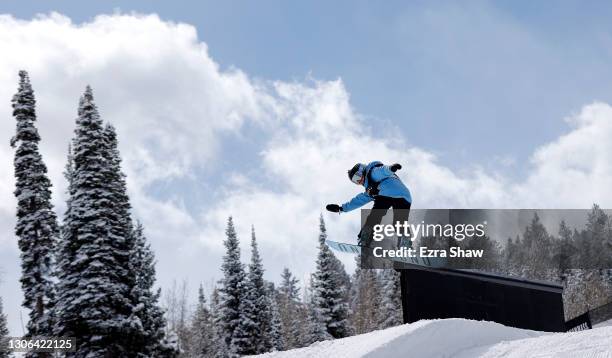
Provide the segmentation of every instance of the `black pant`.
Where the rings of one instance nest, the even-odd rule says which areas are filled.
[[[374,204],[358,236],[359,238],[359,244],[363,246],[370,246],[372,239],[373,230],[374,226],[381,223],[382,219],[390,208],[393,208],[393,220],[394,224],[397,222],[404,222],[408,221],[411,204],[410,202],[403,198],[397,198],[382,196],[376,196],[374,202]]]

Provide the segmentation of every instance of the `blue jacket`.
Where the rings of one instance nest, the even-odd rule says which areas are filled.
[[[409,190],[402,182],[397,175],[390,170],[389,166],[385,165],[374,168],[373,167],[378,164],[383,164],[379,161],[370,162],[366,167],[366,173],[372,168],[370,176],[374,182],[379,183],[378,187],[379,191],[378,196],[383,196],[397,198],[403,198],[411,203],[412,201],[411,195]],[[374,197],[365,192],[364,192],[357,195],[348,202],[342,204],[342,211],[347,212],[358,208],[374,200]],[[368,180],[367,176],[363,186],[367,189],[369,185]]]

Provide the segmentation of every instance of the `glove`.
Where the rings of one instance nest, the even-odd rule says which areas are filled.
[[[403,167],[400,164],[396,163],[395,163],[390,166],[390,170],[393,172],[397,172],[396,171],[401,169]]]
[[[336,204],[328,204],[326,207],[326,208],[328,211],[337,213],[342,211],[342,207]]]

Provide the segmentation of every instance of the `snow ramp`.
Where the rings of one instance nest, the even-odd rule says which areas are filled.
[[[585,331],[566,333],[545,333],[508,327],[492,322],[457,319],[444,319],[440,320],[426,320],[346,338],[316,343],[308,347],[281,352],[268,353],[260,356],[274,358],[308,358],[323,357],[346,358],[366,357],[371,358],[404,357],[435,358],[450,357],[466,358],[481,357],[491,358],[502,357],[612,357],[612,327],[603,327]]]

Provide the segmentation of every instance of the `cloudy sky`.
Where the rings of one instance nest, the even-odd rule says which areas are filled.
[[[0,290],[13,334],[20,334],[19,254],[13,232],[15,217],[13,151],[7,143],[15,130],[9,101],[16,90],[18,69],[29,70],[37,99],[41,149],[54,185],[54,204],[59,215],[63,214],[66,184],[61,174],[80,96],[86,84],[92,85],[103,119],[116,125],[135,216],[142,220],[157,255],[159,284],[167,288],[173,280],[187,279],[193,292],[200,281],[208,287],[219,277],[224,225],[230,213],[235,219],[247,260],[250,225],[255,225],[268,278],[275,281],[284,265],[302,278],[312,271],[316,251],[317,219],[327,202],[343,202],[358,192],[344,174],[355,162],[377,160],[404,164],[400,175],[412,190],[415,208],[588,208],[593,202],[612,207],[612,106],[612,28],[609,24],[610,7],[561,1],[555,8],[511,2],[413,3],[409,6],[388,2],[383,9],[364,2],[294,4],[274,2],[212,4],[204,2],[196,7],[151,1],[129,3],[100,2],[82,7],[75,1],[56,6],[27,1],[0,4],[0,128],[5,145],[0,145]],[[358,213],[339,216],[324,212],[331,238],[353,241],[359,221]],[[352,269],[351,257],[342,258]]]

